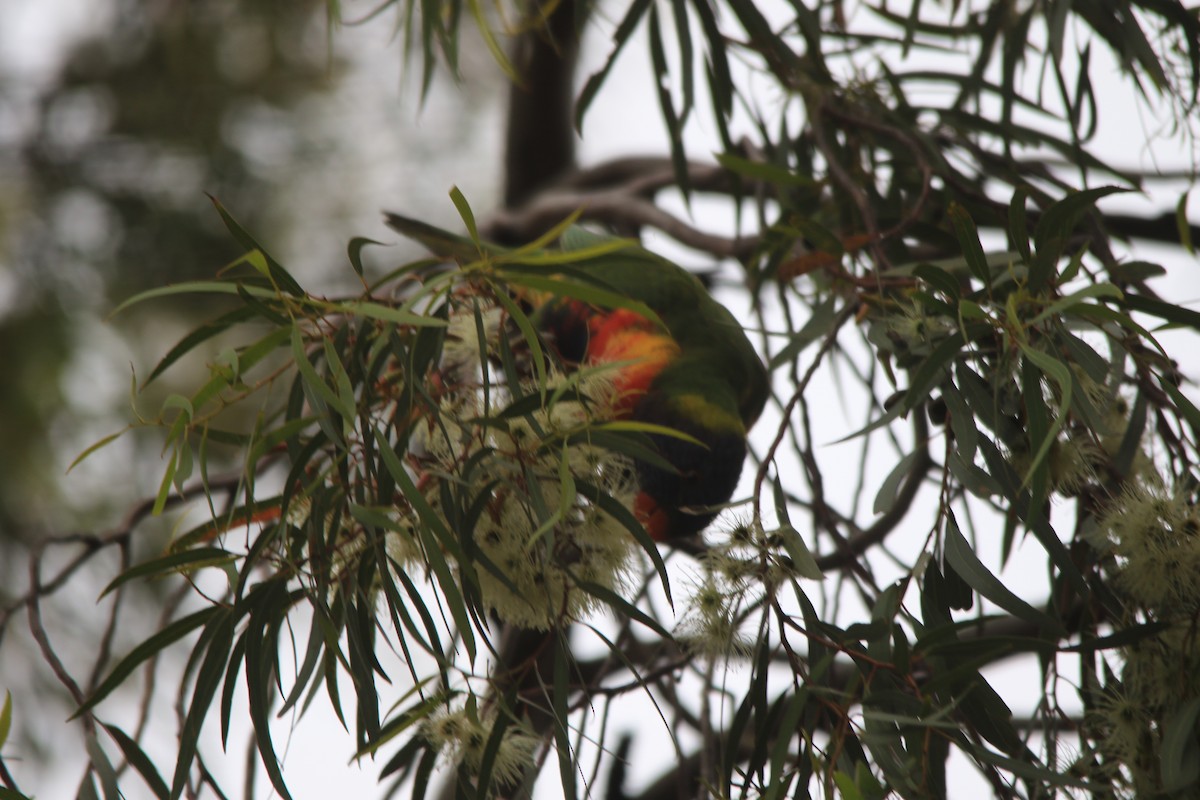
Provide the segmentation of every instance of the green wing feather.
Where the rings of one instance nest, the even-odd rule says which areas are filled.
[[[567,274],[585,275],[592,282],[645,305],[657,314],[681,349],[681,363],[673,367],[671,372],[697,371],[708,384],[714,403],[725,406],[732,386],[738,414],[747,430],[760,415],[769,393],[768,376],[742,325],[724,306],[717,302],[694,274],[630,241],[624,248],[560,265]],[[521,266],[521,260],[512,250],[460,236],[399,214],[386,213],[387,224],[405,236],[423,244],[435,254],[464,264],[492,256],[503,256],[507,266]],[[611,242],[615,238],[576,227],[569,228],[559,242],[563,251],[586,251]]]

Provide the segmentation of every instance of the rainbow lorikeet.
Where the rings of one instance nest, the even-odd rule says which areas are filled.
[[[700,533],[716,515],[710,508],[726,502],[735,490],[747,452],[746,433],[761,413],[769,393],[768,375],[737,318],[711,296],[695,274],[631,242],[618,247],[614,240],[573,229],[559,243],[564,249],[580,251],[580,258],[561,263],[562,274],[632,301],[632,307],[605,307],[578,298],[547,291],[526,291],[518,294],[542,336],[567,365],[622,363],[616,375],[616,417],[671,428],[696,441],[660,434],[650,436],[661,458],[674,467],[670,470],[641,460],[636,463],[638,492],[633,511],[656,542]],[[489,255],[518,272],[527,253],[474,242],[399,215],[387,214],[387,224],[441,256],[468,263]]]

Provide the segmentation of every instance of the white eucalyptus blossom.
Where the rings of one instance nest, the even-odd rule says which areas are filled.
[[[436,412],[412,425],[408,449],[422,464],[416,477],[428,505],[449,531],[455,518],[441,507],[447,482],[455,496],[465,497],[476,510],[468,533],[476,550],[472,577],[485,608],[507,622],[531,628],[547,628],[563,620],[578,618],[603,604],[578,584],[594,584],[611,591],[624,589],[637,545],[622,524],[578,493],[577,482],[584,482],[631,509],[636,492],[632,460],[587,441],[590,427],[614,418],[611,370],[584,369],[569,375],[551,369],[542,385],[531,379],[518,387],[491,386],[486,410],[479,382],[447,383]],[[482,364],[473,312],[466,308],[451,317],[441,364],[457,370],[455,380],[463,378],[462,367]],[[418,565],[424,561],[414,526],[398,524],[387,549],[400,564]],[[509,413],[514,404],[534,395],[542,397],[541,403],[525,413]],[[500,316],[490,308],[484,316],[489,335],[499,336]]]
[[[483,756],[496,724],[495,715],[481,714],[473,710],[461,709],[441,712],[426,721],[422,730],[424,737],[447,756],[450,763],[462,763],[473,771],[478,771],[482,764]],[[516,783],[524,771],[533,764],[533,757],[539,742],[538,738],[513,724],[505,730],[492,764],[491,775],[494,785],[510,786]]]
[[[1132,483],[1111,502],[1099,525],[1107,532],[1119,564],[1116,582],[1138,606],[1154,611],[1177,613],[1187,609],[1200,609],[1200,514],[1185,495],[1169,493],[1161,487]]]

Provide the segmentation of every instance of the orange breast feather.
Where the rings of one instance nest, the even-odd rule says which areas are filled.
[[[638,400],[665,366],[680,354],[679,346],[672,338],[643,316],[625,309],[618,309],[607,314],[593,316],[589,322],[590,334],[587,350],[588,362],[595,364],[618,362],[631,362],[619,370],[615,378],[617,395],[616,412],[618,417],[628,417]]]

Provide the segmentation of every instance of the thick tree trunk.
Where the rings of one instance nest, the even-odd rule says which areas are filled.
[[[574,76],[579,49],[580,31],[587,15],[586,6],[577,0],[560,0],[543,27],[529,31],[517,39],[512,54],[512,60],[523,80],[511,87],[505,155],[506,183],[504,202],[509,209],[522,205],[542,189],[574,168],[576,134],[573,126]]]

